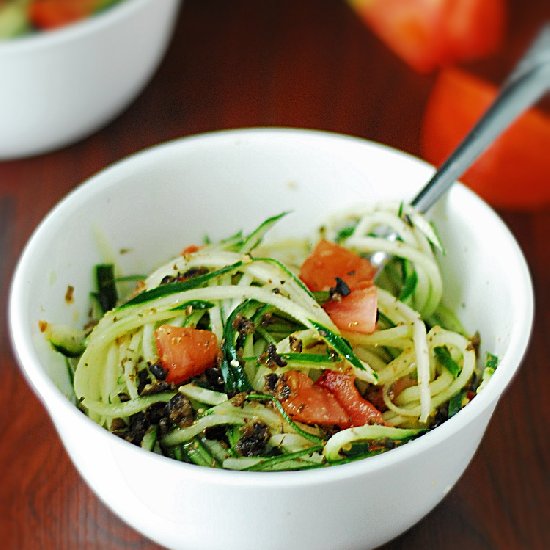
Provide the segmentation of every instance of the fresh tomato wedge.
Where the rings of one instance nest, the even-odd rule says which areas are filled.
[[[337,277],[343,280],[351,290],[358,288],[363,282],[372,282],[375,274],[375,270],[368,260],[363,258],[341,246],[326,240],[321,240],[305,261],[301,267],[299,275],[302,281],[313,291],[326,291],[335,286]]]
[[[526,209],[549,206],[550,202],[550,186],[547,181],[550,170],[550,117],[543,112],[531,109],[515,121],[474,164],[462,177],[462,181],[495,207]],[[421,139],[423,157],[436,166],[444,161],[480,117],[495,97],[498,91],[493,85],[459,69],[449,68],[441,72],[430,96],[424,118]]]
[[[179,384],[184,382],[190,378],[198,375],[216,364],[219,348],[216,335],[210,331],[186,327],[176,327],[168,325],[163,325],[155,330],[155,339],[161,367],[167,372],[166,381],[170,383]]]
[[[418,72],[426,72],[459,61],[471,60],[489,55],[497,51],[503,40],[506,17],[506,7],[505,0],[347,0],[350,4],[371,29],[398,55]]]
[[[354,377],[347,374],[326,370],[315,383],[305,374],[298,371],[288,371],[281,377],[279,388],[283,387],[288,395],[281,400],[284,410],[293,419],[304,423],[331,426],[335,425],[343,429],[353,426],[361,426],[367,424],[384,424],[382,413],[368,401],[361,396],[354,383]]]
[[[354,377],[348,374],[336,372],[331,370],[326,370],[315,384],[326,389],[334,396],[349,416],[352,426],[362,426],[366,424],[385,424],[382,413],[371,403],[362,397],[354,383]]]
[[[348,415],[335,397],[327,389],[315,384],[307,375],[298,371],[287,371],[281,377],[279,384],[285,388],[284,395],[289,394],[280,401],[285,411],[292,419],[308,424],[315,424],[329,426],[336,425],[342,428],[350,427],[350,420]]]
[[[340,330],[368,334],[375,331],[377,319],[377,294],[376,287],[369,285],[363,288],[359,288],[352,291],[346,296],[328,301],[323,307],[334,323]]]
[[[33,0],[29,5],[28,9],[29,17],[33,25],[41,29],[51,29],[58,28],[85,18],[91,15],[97,8],[101,6],[103,0]]]

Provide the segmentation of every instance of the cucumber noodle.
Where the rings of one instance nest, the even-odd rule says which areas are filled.
[[[100,318],[84,340],[81,356],[70,359],[75,392],[80,408],[100,425],[151,451],[199,465],[244,470],[280,470],[313,468],[347,462],[374,455],[405,443],[446,420],[449,401],[461,397],[461,407],[474,395],[479,379],[474,346],[457,321],[441,304],[443,285],[435,254],[443,251],[434,229],[424,218],[406,206],[393,204],[340,213],[320,229],[320,235],[364,257],[381,250],[394,256],[376,280],[378,323],[372,334],[338,330],[321,305],[323,298],[309,291],[296,274],[305,256],[314,243],[301,243],[299,247],[262,243],[265,232],[283,215],[268,219],[247,237],[239,233],[227,239],[175,257],[148,276],[132,294]],[[385,422],[343,429],[300,423],[285,412],[284,400],[269,383],[289,371],[298,371],[315,380],[327,369],[352,374],[359,392],[366,397],[378,395],[376,402]],[[221,345],[221,386],[202,374],[179,385],[167,384],[154,366],[159,363],[154,331],[161,325],[202,328],[212,331]],[[259,451],[244,454],[240,446],[245,428],[260,423],[264,441]],[[184,424],[166,419],[166,410],[174,400],[184,398],[192,409],[191,419]],[[399,235],[395,241],[376,236],[375,229],[381,225],[389,227]],[[249,320],[249,328],[242,334],[235,327],[235,319]],[[279,361],[265,360],[269,354]]]

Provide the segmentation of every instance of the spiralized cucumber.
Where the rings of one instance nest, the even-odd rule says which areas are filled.
[[[309,469],[344,463],[384,452],[417,437],[445,419],[451,400],[465,404],[479,380],[474,345],[454,315],[442,305],[443,285],[436,255],[444,252],[434,227],[424,218],[404,205],[386,205],[340,213],[323,226],[323,235],[362,256],[381,250],[396,256],[377,279],[376,299],[379,319],[375,331],[369,334],[339,329],[322,306],[333,292],[312,293],[296,274],[296,251],[312,248],[306,243],[292,249],[293,261],[285,262],[283,247],[262,243],[265,234],[284,214],[269,218],[247,236],[240,232],[220,242],[186,249],[182,254],[165,263],[140,282],[137,291],[101,316],[85,339],[81,335],[69,351],[78,358],[74,375],[74,391],[81,408],[99,424],[148,450],[202,466],[244,470]],[[328,371],[352,377],[357,394],[364,402],[372,399],[379,411],[374,423],[345,425],[333,426],[306,422],[288,406],[290,388],[281,385],[292,372],[304,375],[315,392],[321,391],[316,380]],[[155,336],[160,325],[212,331],[220,345],[217,367],[181,383],[168,382]],[[399,235],[395,242],[376,235],[379,225],[390,227]],[[485,385],[496,364],[495,360],[486,371]],[[332,392],[342,407],[342,396]],[[117,290],[109,286],[110,296]]]

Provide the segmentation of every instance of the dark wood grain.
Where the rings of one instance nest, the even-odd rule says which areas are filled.
[[[176,137],[225,128],[274,125],[323,129],[369,138],[418,155],[421,118],[434,76],[421,76],[410,70],[374,37],[344,3],[338,0],[186,0],[165,59],[144,92],[109,125],[82,141],[58,151],[28,159],[0,162],[0,309],[5,312],[9,285],[15,262],[35,226],[59,199],[93,173],[133,152]],[[459,483],[435,510],[401,537],[384,546],[384,550],[444,548],[477,550],[550,548],[549,457],[548,431],[550,407],[544,393],[548,385],[548,340],[550,336],[550,211],[533,212],[500,212],[526,253],[536,290],[536,323],[524,365],[498,407],[480,449]],[[151,549],[158,548],[122,523],[91,493],[72,466],[45,412],[19,372],[11,351],[6,322],[1,322],[0,333],[0,547],[8,549]],[[469,67],[497,82],[506,74],[542,21],[550,18],[547,1],[510,0],[511,13],[507,43],[498,55]]]

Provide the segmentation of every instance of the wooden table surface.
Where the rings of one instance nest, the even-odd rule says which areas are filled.
[[[277,125],[323,129],[367,138],[419,155],[419,127],[434,75],[420,76],[408,68],[384,47],[341,0],[185,0],[166,58],[145,91],[119,116],[96,134],[61,150],[32,158],[0,162],[0,307],[5,312],[11,275],[16,261],[31,232],[50,208],[78,183],[103,168],[133,152],[175,137],[224,128]],[[453,490],[430,515],[383,549],[550,549],[549,446],[548,360],[550,329],[550,210],[534,212],[499,211],[525,251],[536,289],[536,318],[530,346],[522,368],[499,405],[476,457]],[[25,382],[13,357],[5,321],[0,324],[0,547],[8,549],[150,549],[158,547],[123,524],[87,488],[71,464],[45,412]],[[544,18],[550,16],[546,0],[510,0],[510,23],[506,45],[498,55],[469,67],[498,82],[506,74]]]

